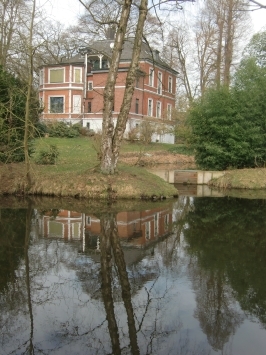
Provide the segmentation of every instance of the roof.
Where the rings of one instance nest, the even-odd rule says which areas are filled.
[[[159,51],[151,49],[147,43],[142,42],[142,44],[140,56],[140,60],[147,60],[173,72],[176,73],[178,72],[172,68],[164,61],[160,58]],[[108,57],[112,57],[112,45],[115,41],[112,39],[104,39],[106,40],[101,40],[93,42],[90,46],[84,48],[84,52],[95,54],[100,53],[105,55]],[[120,61],[130,61],[131,63],[134,42],[134,38],[128,38],[124,43]]]
[[[112,45],[115,41],[112,39],[107,39],[103,40],[94,41],[90,46],[80,49],[80,53],[73,57],[69,59],[62,58],[60,63],[55,63],[55,65],[70,64],[80,64],[84,63],[84,55],[85,53],[93,55],[94,54],[102,54],[110,58],[111,58],[112,54]],[[154,49],[150,48],[148,44],[142,41],[142,44],[140,56],[140,60],[148,61],[166,69],[176,74],[179,73],[172,68],[164,61],[160,58],[159,51]],[[128,38],[124,43],[120,61],[125,62],[131,62],[134,42],[134,38]]]

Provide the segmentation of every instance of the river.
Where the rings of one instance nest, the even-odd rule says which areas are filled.
[[[67,355],[125,354],[200,355],[211,354],[236,355],[264,355],[266,347],[266,230],[266,204],[264,199],[244,199],[228,197],[202,197],[180,196],[177,200],[157,202],[126,202],[102,205],[95,202],[84,203],[74,199],[63,200],[53,199],[26,200],[5,198],[0,201],[0,355],[40,354]]]

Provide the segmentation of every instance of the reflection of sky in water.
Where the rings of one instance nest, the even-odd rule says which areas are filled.
[[[201,354],[264,355],[266,346],[265,332],[255,317],[251,320],[247,318],[234,298],[231,288],[226,281],[223,285],[223,290],[227,304],[222,310],[232,308],[239,317],[239,324],[234,328],[235,334],[231,333],[222,350],[214,351],[209,344],[207,336],[202,330],[198,315],[205,303],[199,305],[201,293],[204,288],[204,283],[211,279],[204,278],[208,272],[201,270],[196,258],[187,254],[187,246],[182,233],[179,240],[174,232],[172,235],[160,242],[142,251],[142,258],[137,258],[135,263],[129,257],[128,276],[131,285],[133,306],[140,354],[180,354],[197,355]],[[105,310],[102,299],[99,255],[95,250],[89,255],[82,254],[82,241],[68,242],[35,238],[29,249],[31,297],[33,313],[33,340],[36,355],[40,351],[57,355],[66,354],[105,354],[112,353]],[[30,316],[28,310],[27,292],[25,284],[25,264],[21,262],[16,272],[17,278],[17,288],[22,296],[17,303],[15,298],[8,313],[9,294],[1,294],[1,344],[4,354],[23,354],[30,336]],[[113,285],[115,313],[120,334],[120,347],[126,349],[123,354],[130,354],[126,311],[121,294],[116,268],[113,272],[114,281]],[[205,313],[212,314],[210,309],[205,309]],[[189,229],[189,223],[184,225]]]

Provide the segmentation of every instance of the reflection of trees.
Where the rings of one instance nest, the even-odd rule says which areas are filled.
[[[28,309],[30,321],[30,330],[29,345],[26,350],[28,353],[30,355],[34,354],[33,336],[34,326],[33,314],[32,303],[31,293],[30,274],[30,268],[29,257],[28,250],[29,252],[30,234],[31,228],[32,212],[32,208],[30,204],[27,210],[26,219],[25,241],[24,251],[25,263],[25,269],[26,273],[25,277],[26,281],[27,297]]]
[[[127,319],[129,331],[130,344],[132,352],[132,354],[139,354],[139,348],[138,348],[136,331],[134,315],[131,300],[130,286],[126,269],[126,266],[118,235],[115,215],[111,214],[106,214],[101,217],[101,229],[102,233],[101,246],[101,264],[102,286],[102,294],[106,310],[109,330],[112,344],[113,352],[116,354],[120,354],[118,333],[118,329],[115,318],[111,284],[112,283],[111,276],[112,261],[111,248],[112,247],[116,268],[117,267],[122,292],[122,296],[127,315]]]
[[[24,239],[20,236],[23,236],[25,232],[25,220],[26,210],[16,209],[1,209],[0,228],[0,271],[1,269],[0,278],[0,292],[4,290],[8,283],[14,283],[16,278],[15,271],[17,268],[20,261],[21,257],[23,257],[23,245]]]
[[[190,266],[191,273],[198,303],[196,315],[200,322],[202,327],[214,349],[221,349],[223,345],[234,332],[237,326],[242,322],[243,318],[234,308],[235,298],[239,302],[243,310],[259,319],[264,327],[266,323],[266,286],[263,280],[266,270],[266,221],[265,217],[266,211],[265,201],[253,200],[244,200],[228,198],[208,199],[195,199],[194,210],[189,212],[186,219],[188,227],[183,231],[189,245],[188,250],[192,256]]]
[[[62,240],[36,238],[28,233],[30,216],[30,210],[23,218],[24,254],[24,261],[22,251],[20,263],[13,272],[18,278],[13,285],[9,281],[6,294],[0,293],[0,300],[6,309],[1,310],[0,320],[8,317],[10,333],[6,340],[5,353],[21,354],[25,352],[39,354],[57,353],[90,354],[131,354],[202,354],[207,355],[206,346],[200,350],[193,347],[188,333],[183,332],[176,305],[179,290],[176,281],[179,270],[179,257],[178,252],[181,230],[186,221],[182,208],[188,206],[185,201],[176,207],[180,213],[179,217],[184,219],[176,227],[175,233],[153,245],[151,249],[146,249],[126,267],[124,248],[122,251],[114,213],[102,214],[101,219],[102,232],[100,246],[101,252],[95,251],[96,258],[81,253],[80,242],[66,242]],[[7,294],[12,287],[22,293],[23,299],[21,303],[9,301]],[[13,343],[12,334],[19,334]]]

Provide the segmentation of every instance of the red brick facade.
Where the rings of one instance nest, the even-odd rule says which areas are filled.
[[[40,74],[40,80],[39,95],[44,108],[41,119],[45,121],[50,120],[63,120],[70,123],[80,122],[85,126],[96,131],[101,130],[102,122],[103,100],[103,91],[106,83],[108,72],[108,56],[103,55],[99,50],[92,53],[75,57],[73,60],[54,65],[48,65],[43,67]],[[157,56],[157,61],[148,55],[146,50],[139,61],[139,74],[135,86],[126,132],[137,126],[144,120],[158,124],[172,125],[171,113],[175,105],[176,77],[177,72],[172,69],[167,65]],[[125,87],[126,78],[130,62],[130,58],[121,60],[117,77],[115,89],[114,120],[119,113],[123,98]],[[173,138],[168,137],[168,141],[173,143]]]

